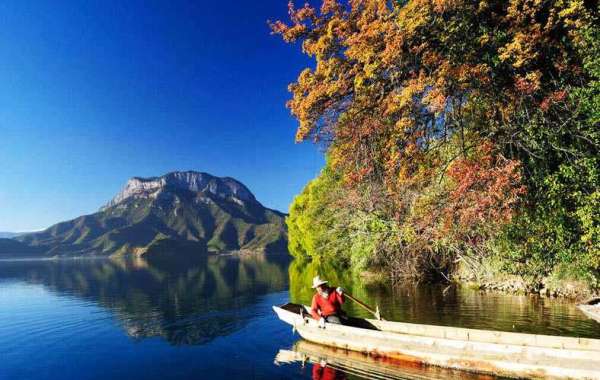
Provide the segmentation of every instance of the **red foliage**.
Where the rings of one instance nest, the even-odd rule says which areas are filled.
[[[558,103],[562,101],[566,98],[567,94],[567,90],[561,90],[555,92],[544,98],[540,105],[540,107],[544,112],[548,111],[551,106],[556,103]]]
[[[526,188],[521,183],[520,163],[515,160],[510,160],[498,155],[494,155],[491,143],[484,143],[473,157],[456,160],[449,168],[447,173],[455,185],[449,195],[447,204],[443,212],[445,221],[444,226],[446,231],[453,230],[460,235],[466,236],[482,226],[488,226],[491,222],[498,227],[510,221],[520,197],[526,193]]]

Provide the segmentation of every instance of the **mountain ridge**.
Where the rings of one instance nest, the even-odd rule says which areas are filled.
[[[128,180],[122,190],[97,212],[56,224],[41,232],[30,233],[14,238],[36,256],[110,256],[131,254],[142,256],[148,253],[159,254],[169,246],[184,247],[185,254],[203,254],[209,252],[240,250],[259,250],[263,251],[286,250],[287,234],[283,213],[264,207],[244,184],[230,177],[216,177],[207,173],[191,171],[176,171],[157,177],[133,177]],[[12,254],[0,245],[0,257]],[[14,250],[15,244],[6,244]]]
[[[168,187],[197,192],[209,192],[215,195],[222,197],[232,196],[242,200],[258,202],[254,196],[247,187],[240,182],[231,177],[217,177],[204,172],[190,171],[174,171],[158,177],[133,177],[129,179],[123,189],[109,202],[102,209],[116,205],[128,198],[138,196],[151,194]]]

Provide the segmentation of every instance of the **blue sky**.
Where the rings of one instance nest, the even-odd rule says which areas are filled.
[[[214,2],[204,1],[8,1],[0,2],[0,221],[0,231],[36,230],[80,215],[94,212],[105,203],[133,176],[153,176],[176,170],[198,170],[221,176],[231,176],[245,183],[266,206],[286,211],[292,199],[323,165],[322,153],[310,143],[294,144],[295,122],[284,105],[288,97],[287,86],[309,62],[297,46],[286,45],[276,36],[270,35],[266,20],[287,17],[287,0]]]

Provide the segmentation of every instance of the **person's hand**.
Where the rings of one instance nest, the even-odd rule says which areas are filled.
[[[342,295],[345,291],[342,287],[337,287],[336,292],[337,290],[338,294]]]
[[[325,328],[325,318],[323,317],[321,317],[318,322],[318,326],[321,328]]]

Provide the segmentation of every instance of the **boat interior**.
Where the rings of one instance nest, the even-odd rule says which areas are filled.
[[[590,305],[593,306],[600,305],[600,297],[595,297],[590,299],[583,303],[586,305]]]
[[[346,316],[342,318],[343,325],[360,328],[374,330],[379,330],[378,328],[365,319]],[[306,317],[311,318],[310,314],[308,312],[303,305],[291,303],[287,303],[279,306],[280,308],[293,313]]]

